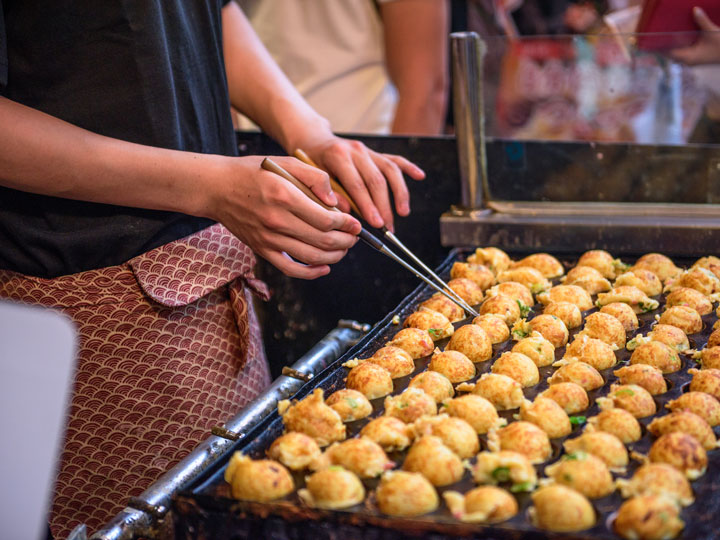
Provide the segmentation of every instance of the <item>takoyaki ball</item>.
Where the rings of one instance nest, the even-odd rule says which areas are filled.
[[[437,492],[431,483],[421,474],[402,471],[393,471],[385,473],[382,477],[376,492],[376,499],[379,510],[383,513],[392,516],[409,517],[422,515],[432,512],[437,509],[439,502]]]
[[[404,322],[404,328],[419,328],[428,331],[434,341],[437,341],[450,336],[454,333],[454,327],[447,317],[440,313],[429,309],[420,308],[419,310],[411,314]]]
[[[646,364],[636,364],[634,365],[628,365],[616,370],[612,373],[618,377],[620,383],[624,385],[637,385],[642,387],[652,395],[658,395],[667,392],[667,384],[663,376],[662,371],[654,366]]]
[[[657,437],[668,433],[677,432],[685,433],[693,436],[702,445],[705,450],[711,450],[717,448],[717,441],[714,433],[710,425],[700,416],[688,411],[677,411],[654,419],[647,427],[648,431]]]
[[[694,355],[692,356],[702,365],[702,369],[720,369],[720,346],[714,346],[710,347],[706,347]]]
[[[500,523],[513,517],[518,511],[518,505],[516,499],[504,489],[492,486],[483,486],[471,490],[464,494],[454,491],[447,491],[443,493],[443,497],[453,517],[461,521],[469,523]]]
[[[651,341],[642,344],[635,349],[632,354],[629,361],[629,365],[642,364],[646,364],[657,368],[664,374],[677,372],[682,367],[682,363],[676,350],[659,341]]]
[[[691,435],[677,431],[662,435],[652,445],[648,455],[650,462],[668,464],[683,472],[690,481],[695,480],[705,473],[707,466],[707,454],[700,442]]]
[[[482,291],[484,291],[492,286],[495,282],[495,277],[488,267],[481,264],[472,264],[459,262],[455,262],[451,269],[451,279],[464,278],[469,279],[479,286]]]
[[[509,339],[510,335],[510,332],[504,318],[494,314],[483,314],[473,319],[472,324],[479,326],[484,330],[490,340],[491,344],[501,343]]]
[[[442,352],[437,348],[431,359],[428,369],[440,373],[449,379],[451,383],[457,383],[469,380],[474,377],[476,372],[475,367],[468,357],[459,351],[449,350]]]
[[[538,396],[533,402],[526,400],[521,404],[520,409],[519,418],[525,421],[530,422],[541,428],[547,434],[549,438],[557,438],[567,436],[572,430],[572,426],[569,418],[567,414],[561,406],[551,399]]]
[[[716,256],[707,256],[699,259],[692,265],[692,268],[701,267],[713,271],[717,276],[718,270],[715,268],[720,267],[720,258]]]
[[[555,359],[555,349],[553,345],[538,332],[534,332],[529,336],[524,338],[517,342],[512,348],[512,352],[523,354],[531,359],[537,367],[544,367],[553,363]]]
[[[587,419],[587,432],[599,431],[611,434],[618,438],[622,443],[627,444],[638,441],[642,436],[641,426],[636,418],[626,410],[617,408],[603,410],[597,415]]]
[[[546,305],[543,311],[544,314],[555,316],[561,320],[568,329],[573,329],[581,326],[583,320],[581,312],[577,305],[567,302],[551,302]]]
[[[281,400],[278,404],[278,411],[282,418],[285,429],[289,432],[296,431],[312,437],[320,447],[326,446],[332,442],[344,440],[346,436],[346,429],[339,414],[324,402],[322,389],[315,389],[313,393],[302,400],[293,404],[287,400]]]
[[[611,471],[623,471],[628,463],[628,455],[627,450],[622,442],[614,435],[610,433],[601,431],[586,431],[578,437],[566,440],[563,445],[566,453],[574,453],[580,451],[588,453],[593,455],[604,461]]]
[[[451,338],[445,350],[452,350],[460,352],[475,363],[482,362],[490,359],[493,353],[492,346],[492,342],[486,331],[481,326],[474,324],[466,324],[457,329]]]
[[[537,485],[537,476],[535,468],[525,454],[513,451],[505,451],[489,452],[485,451],[478,454],[476,462],[472,469],[473,478],[477,484],[496,484],[510,481],[515,486],[525,488],[521,491],[532,491]]]
[[[706,346],[707,348],[711,348],[715,347],[720,346],[720,328],[713,330],[713,331],[708,338],[708,340]]]
[[[404,350],[414,359],[422,358],[431,354],[434,349],[434,342],[432,337],[428,331],[420,328],[406,328],[396,333],[392,340],[387,343],[388,346],[398,347]]]
[[[630,480],[624,479],[618,479],[617,484],[624,498],[645,495],[654,495],[665,496],[683,506],[689,506],[695,501],[690,483],[684,474],[670,465],[663,463],[647,463],[638,468]]]
[[[696,310],[688,306],[683,306],[677,305],[668,308],[661,314],[658,320],[659,324],[666,324],[678,327],[688,335],[697,333],[702,330],[702,319]]]
[[[482,289],[474,282],[466,278],[456,278],[447,282],[448,287],[452,290],[469,305],[472,306],[479,304],[482,300],[484,295]]]
[[[541,302],[546,305],[552,302],[568,302],[576,305],[582,311],[590,310],[593,306],[592,299],[589,293],[584,289],[576,285],[557,285],[548,290],[537,295],[537,299]]]
[[[361,437],[346,440],[340,443],[335,443],[326,450],[325,457],[329,466],[338,465],[352,472],[361,478],[374,478],[394,467],[395,463],[389,460],[382,447],[369,438]]]
[[[346,381],[347,388],[359,391],[369,399],[374,399],[382,397],[392,393],[393,389],[393,384],[390,372],[382,366],[369,362],[363,362],[352,368],[348,374]]]
[[[561,460],[545,468],[545,475],[553,479],[555,483],[564,485],[573,489],[590,499],[603,497],[615,491],[615,486],[612,475],[603,461],[589,453],[581,451],[564,455]]]
[[[319,471],[306,478],[306,488],[299,490],[298,494],[302,501],[310,507],[333,510],[348,508],[362,502],[365,498],[365,490],[362,483],[355,474],[339,466],[333,466],[329,468]]]
[[[603,386],[604,380],[602,376],[595,367],[581,361],[567,363],[554,372],[552,376],[548,378],[547,382],[551,385],[567,382],[576,383],[588,392],[594,390]]]
[[[413,372],[415,368],[414,362],[411,356],[404,349],[394,346],[388,345],[377,350],[367,361],[380,366],[388,370],[392,378],[398,378],[406,376]]]
[[[529,287],[521,283],[512,281],[506,281],[496,285],[487,291],[488,296],[494,296],[500,294],[502,294],[522,303],[521,309],[531,308],[534,304],[534,300]]]
[[[445,445],[439,437],[425,435],[415,441],[410,448],[403,464],[403,470],[422,474],[435,486],[445,486],[459,481],[465,471],[461,458]]]
[[[686,333],[679,328],[671,325],[663,324],[656,324],[647,336],[649,338],[653,341],[662,342],[675,350],[680,352],[689,349],[689,343]]]
[[[504,352],[493,364],[491,368],[492,373],[497,374],[505,375],[517,381],[524,387],[528,387],[533,386],[539,382],[539,372],[537,367],[531,359],[522,353],[512,352]]]
[[[514,379],[506,375],[493,373],[484,373],[476,383],[473,393],[486,399],[498,410],[507,410],[519,407],[523,401],[524,397],[521,384]]]
[[[352,422],[369,416],[372,412],[372,406],[364,394],[355,390],[345,388],[335,392],[327,398],[326,403],[340,415],[343,422]]]
[[[598,339],[610,345],[613,349],[624,348],[626,343],[626,335],[624,327],[618,319],[605,313],[596,312],[589,315],[587,317],[581,334],[586,335],[591,338]]]
[[[613,349],[610,345],[603,341],[584,335],[577,335],[575,339],[567,346],[563,359],[570,362],[577,361],[583,362],[589,364],[597,370],[604,370],[613,367],[617,362],[617,358]]]
[[[594,268],[604,277],[608,279],[615,279],[619,271],[627,267],[617,259],[614,259],[608,252],[601,250],[592,250],[584,253],[577,261],[576,267],[587,266]]]
[[[465,459],[470,458],[476,454],[479,450],[479,441],[477,433],[471,425],[463,419],[456,417],[451,417],[446,414],[442,414],[434,417],[424,417],[415,422],[413,426],[417,437],[424,435],[432,435],[440,438],[446,446],[461,458]]]
[[[644,388],[638,385],[632,384],[612,384],[608,395],[602,398],[598,398],[596,401],[601,410],[615,407],[625,409],[637,418],[643,418],[656,413],[656,405],[650,393]]]
[[[720,402],[713,396],[704,392],[694,391],[690,391],[681,394],[678,398],[667,403],[666,407],[672,411],[680,411],[687,410],[701,416],[712,428],[720,424]]]
[[[547,460],[551,457],[552,450],[548,436],[543,430],[531,422],[523,421],[515,421],[507,426],[496,430],[491,430],[488,434],[488,446],[491,451],[495,451],[506,450],[518,452],[525,455],[529,459],[531,463],[541,463]]]
[[[494,247],[489,247],[485,248],[476,248],[475,253],[467,257],[467,262],[473,264],[481,264],[486,266],[495,274],[509,268],[512,262],[509,256],[503,251]]]
[[[231,492],[233,497],[240,500],[260,502],[267,502],[281,498],[292,492],[295,487],[291,474],[282,464],[271,460],[254,460],[239,452],[235,452],[229,462],[224,474],[224,478],[231,486]]]
[[[462,320],[466,317],[465,314],[464,309],[448,298],[440,293],[436,293],[428,299],[422,302],[420,306],[439,312],[446,316],[450,322],[456,322]]]
[[[618,276],[614,283],[614,286],[635,286],[648,296],[655,296],[660,294],[663,288],[661,280],[652,272],[645,269],[638,268],[624,273]]]
[[[550,281],[542,275],[539,271],[534,268],[525,266],[513,268],[502,272],[498,274],[497,279],[499,283],[509,282],[510,281],[519,283],[527,287],[532,293],[536,294],[546,290],[550,289],[552,285]]]
[[[613,316],[619,320],[627,332],[628,332],[638,329],[639,323],[637,316],[632,308],[628,304],[620,302],[614,302],[603,306],[600,310],[601,313],[605,313]]]
[[[553,278],[561,276],[565,273],[562,264],[553,256],[547,253],[537,253],[528,256],[512,264],[510,268],[525,267],[531,267],[537,269],[545,278]]]
[[[720,279],[714,273],[709,270],[704,268],[696,267],[684,272],[677,278],[668,282],[667,290],[674,290],[679,287],[685,287],[694,289],[705,295],[711,295],[720,292]]]
[[[689,389],[691,391],[704,392],[720,400],[720,369],[714,369],[712,368],[700,370],[692,368],[687,371],[692,377]]]
[[[581,287],[592,295],[607,291],[611,289],[611,283],[597,270],[589,266],[577,266],[570,270],[563,281],[564,285],[575,285]]]
[[[557,532],[575,532],[585,530],[593,527],[596,521],[595,512],[589,500],[579,492],[565,486],[554,484],[540,488],[531,495],[533,505],[529,510],[530,520],[536,527]]]
[[[557,403],[569,416],[586,410],[589,406],[589,399],[585,390],[578,384],[571,382],[565,382],[554,384],[537,396],[550,399]]]
[[[638,288],[633,286],[618,286],[605,293],[599,293],[597,297],[596,306],[602,307],[611,303],[620,302],[628,304],[632,308],[635,313],[643,313],[655,310],[659,305],[658,301],[650,298]]]
[[[506,325],[511,325],[521,317],[521,312],[520,307],[517,301],[503,294],[499,294],[494,296],[488,296],[480,308],[479,312],[481,315],[488,314],[494,314],[500,316],[505,321]]]
[[[497,411],[491,402],[481,396],[473,394],[469,394],[460,397],[448,400],[443,403],[442,411],[450,416],[460,418],[466,421],[479,434],[485,434],[491,429],[503,426],[507,423],[505,419],[498,416]]]
[[[682,305],[690,307],[697,311],[699,315],[706,315],[712,312],[713,308],[712,303],[704,294],[694,289],[685,287],[676,288],[666,296],[666,307],[670,307],[678,305]]]
[[[513,334],[518,340],[528,336],[534,331],[538,332],[556,348],[564,346],[568,342],[569,331],[563,322],[558,318],[552,315],[540,314],[532,319],[528,322],[518,322],[513,328]]]
[[[302,433],[296,432],[289,432],[275,439],[269,448],[267,452],[268,457],[273,460],[278,461],[287,467],[292,470],[301,470],[307,468],[321,456],[321,451],[314,439]]]
[[[674,265],[671,259],[659,253],[649,253],[639,258],[631,268],[631,270],[638,269],[644,269],[653,272],[660,280],[664,282],[670,278],[674,277],[680,274],[682,270]]]
[[[614,528],[618,535],[628,540],[668,540],[676,537],[684,527],[684,523],[679,516],[679,508],[673,501],[661,496],[653,495],[645,495],[632,498],[624,502],[619,509],[614,524]]]
[[[372,420],[361,429],[360,436],[374,441],[379,445],[387,452],[401,451],[408,447],[412,443],[414,435],[411,428],[405,423],[399,419],[392,416],[381,416]]]
[[[419,388],[434,399],[436,403],[440,403],[449,398],[453,397],[455,393],[453,386],[447,377],[435,371],[426,371],[418,374],[412,378],[409,384],[409,388]]]
[[[395,417],[407,423],[412,423],[424,415],[437,415],[437,406],[433,397],[427,394],[419,388],[415,387],[409,387],[401,393],[395,396],[387,396],[384,403],[385,415]]]

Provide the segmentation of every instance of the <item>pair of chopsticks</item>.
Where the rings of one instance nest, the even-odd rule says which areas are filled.
[[[479,314],[470,306],[437,275],[416,256],[389,230],[384,226],[382,230],[383,234],[396,245],[417,265],[430,276],[432,280],[413,267],[387,247],[384,242],[370,233],[363,227],[359,234],[359,238],[378,251],[395,261],[430,286],[445,296],[475,318]],[[261,164],[262,168],[280,176],[294,185],[315,202],[328,210],[340,212],[336,207],[331,207],[322,202],[308,187],[272,160],[266,157]],[[357,215],[361,216],[360,210],[352,199],[338,182],[331,177],[330,181],[332,189],[347,199],[352,209]],[[303,150],[299,149],[295,151],[295,157],[306,164],[321,169]]]

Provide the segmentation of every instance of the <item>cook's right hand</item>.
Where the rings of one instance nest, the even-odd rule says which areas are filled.
[[[702,31],[697,41],[692,45],[687,47],[674,49],[670,52],[670,56],[677,61],[689,65],[695,65],[720,63],[720,27],[711,21],[707,14],[699,7],[693,7],[693,18]]]
[[[355,243],[362,225],[349,214],[330,211],[318,205],[288,181],[261,168],[263,157],[250,156],[238,158],[228,158],[229,173],[222,175],[210,204],[209,217],[222,223],[257,254],[264,258],[288,276],[313,280],[330,272],[329,265],[339,261]],[[271,158],[306,185],[326,204],[334,207],[338,201],[332,190],[326,173],[290,157]]]

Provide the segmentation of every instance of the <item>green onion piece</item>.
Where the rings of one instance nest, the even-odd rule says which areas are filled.
[[[520,314],[522,318],[526,318],[528,314],[532,311],[532,308],[520,300],[516,300],[517,303],[520,309]]]
[[[571,416],[569,417],[571,425],[581,425],[587,422],[585,421],[587,420],[585,416]]]
[[[337,465],[333,465],[327,468],[330,470],[332,470],[336,471],[340,470],[340,471],[345,469],[341,466]]]
[[[624,388],[626,389],[622,389],[615,392],[615,396],[633,396],[635,395],[633,390],[628,388]]]
[[[521,339],[526,337],[530,334],[528,332],[521,330],[513,330],[513,335],[516,336]]]
[[[440,335],[441,331],[440,329],[433,328],[429,328],[427,331],[432,335],[436,337]]]
[[[356,409],[358,406],[358,405],[357,401],[353,398],[345,398],[346,401],[352,409]]]
[[[494,469],[491,474],[494,479],[499,482],[504,482],[508,481],[510,477],[509,475],[510,471],[509,467],[500,466]]]
[[[509,490],[513,493],[524,492],[532,491],[534,487],[535,487],[533,483],[528,481],[529,482],[524,482],[512,485]]]

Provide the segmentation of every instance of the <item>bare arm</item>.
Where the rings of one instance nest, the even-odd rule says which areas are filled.
[[[711,21],[705,12],[699,7],[693,8],[693,17],[700,28],[702,32],[696,43],[688,47],[675,49],[670,52],[670,56],[675,60],[690,65],[696,65],[720,63],[720,27]]]
[[[392,133],[433,135],[443,133],[448,91],[448,55],[447,46],[449,27],[449,8],[446,0],[396,0],[381,4],[381,12],[383,20],[387,67],[392,80],[398,90],[399,100],[392,128]]]

